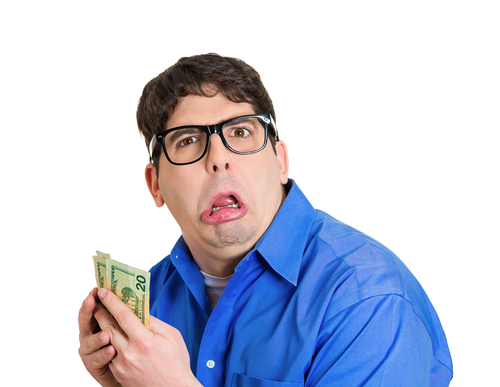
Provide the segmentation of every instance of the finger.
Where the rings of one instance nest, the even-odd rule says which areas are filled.
[[[168,324],[158,319],[153,316],[150,316],[150,323],[149,327],[151,332],[155,335],[159,335],[165,339],[171,344],[177,347],[182,346],[180,347],[185,347],[184,339],[182,335],[179,330]]]
[[[150,315],[149,318],[149,329],[152,333],[157,334],[158,334],[163,337],[168,337],[168,336],[177,334],[178,330],[170,325],[155,317]]]
[[[116,349],[111,345],[109,345],[95,352],[91,355],[89,357],[87,364],[90,369],[95,370],[101,369],[108,365],[113,359],[116,355]]]
[[[81,343],[80,350],[81,355],[89,355],[99,350],[110,343],[110,336],[108,332],[103,331],[96,334],[90,336],[85,340]]]
[[[160,334],[162,332],[163,328],[161,323],[165,324],[160,320],[155,317],[150,315],[149,318],[149,325],[150,331],[156,334]]]
[[[113,344],[118,351],[125,349],[128,344],[128,338],[118,323],[112,315],[108,311],[103,305],[99,304],[95,307],[94,315],[102,331],[109,333],[109,343]]]
[[[121,331],[124,336],[124,334],[117,321],[102,304],[97,304],[94,310],[94,316],[102,331],[112,332],[113,331]]]
[[[93,313],[96,303],[95,295],[97,297],[97,290],[93,288],[93,290],[85,299],[79,311],[78,319],[80,334],[82,336],[88,336],[94,333],[95,326],[95,322],[93,319]]]
[[[147,328],[146,329],[140,320],[125,303],[114,294],[112,292],[105,289],[99,289],[98,295],[102,303],[115,319],[125,334],[130,337],[132,335],[136,336],[143,334],[151,334]]]

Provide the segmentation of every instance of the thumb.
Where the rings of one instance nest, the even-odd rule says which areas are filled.
[[[156,333],[160,333],[161,325],[162,321],[151,315],[149,317],[149,328],[151,332]]]
[[[149,318],[149,327],[150,331],[154,334],[157,334],[164,337],[168,337],[173,331],[177,331],[175,328],[159,319],[155,317],[150,315]]]

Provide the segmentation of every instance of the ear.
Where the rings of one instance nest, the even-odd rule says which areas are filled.
[[[161,207],[165,204],[159,187],[159,183],[155,167],[153,163],[148,163],[145,170],[145,176],[147,185],[150,192],[154,200],[157,207]]]
[[[281,184],[287,184],[288,180],[289,162],[288,153],[286,145],[282,140],[276,142],[275,146],[280,172],[281,180]]]

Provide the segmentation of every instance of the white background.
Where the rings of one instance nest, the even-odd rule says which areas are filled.
[[[97,248],[124,262],[147,270],[168,253],[180,232],[166,208],[156,209],[142,177],[148,154],[135,124],[135,109],[144,85],[180,57],[209,52],[238,57],[257,68],[275,103],[279,133],[290,149],[291,173],[313,205],[381,241],[401,257],[421,282],[437,310],[447,335],[456,371],[452,387],[498,385],[499,320],[498,316],[499,204],[500,13],[497,1],[356,1],[334,2],[264,1],[142,2],[103,1],[30,1],[2,2],[0,9],[1,62],[0,80],[1,116],[0,162],[2,185],[0,202],[3,306],[1,320],[2,350],[1,375],[12,385],[88,386],[95,385],[78,358],[77,314],[82,301],[95,284],[92,255]]]

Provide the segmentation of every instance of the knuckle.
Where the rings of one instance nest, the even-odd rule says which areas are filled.
[[[138,352],[143,353],[147,353],[151,351],[152,347],[152,343],[149,341],[140,339],[135,342]]]
[[[122,379],[125,377],[127,368],[126,369],[127,365],[122,362],[116,362],[114,365],[113,373],[116,379]]]
[[[136,359],[135,353],[132,351],[124,351],[126,352],[122,353],[123,363],[127,368],[132,367],[135,365]]]
[[[116,319],[123,324],[127,324],[129,322],[130,318],[130,310],[125,310],[121,311],[120,310],[117,314],[116,312]]]
[[[172,337],[177,343],[180,342],[184,342],[183,337],[181,333],[178,329],[172,327],[172,331],[171,333]]]
[[[89,348],[88,339],[84,339],[80,338],[80,346],[78,350],[78,352],[82,358],[90,353]]]
[[[91,355],[100,348],[99,344],[97,343],[95,338],[91,337],[87,337],[83,339],[80,338],[80,347],[78,348],[78,352],[81,358]]]
[[[115,329],[112,323],[110,322],[105,322],[100,325],[101,332],[107,332],[111,334],[114,330]]]

